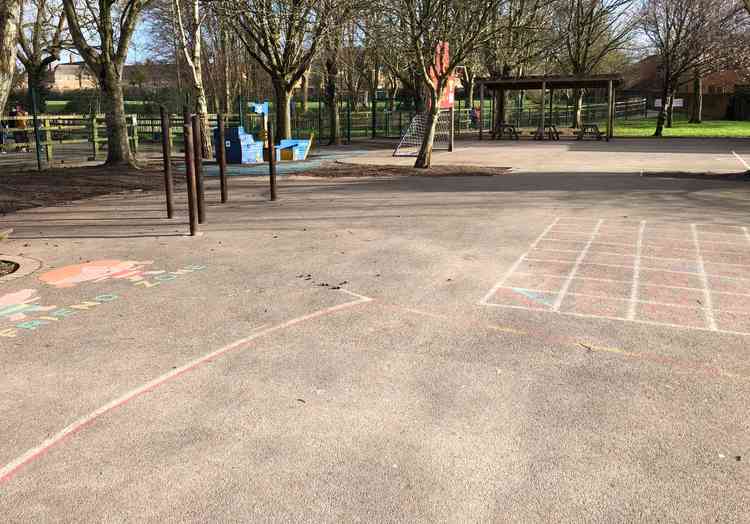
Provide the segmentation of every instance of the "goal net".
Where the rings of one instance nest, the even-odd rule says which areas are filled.
[[[425,135],[428,118],[428,112],[424,112],[415,114],[394,152],[392,156],[417,156],[421,147]],[[440,111],[438,114],[438,119],[433,146],[433,150],[450,150],[451,116],[451,111]]]

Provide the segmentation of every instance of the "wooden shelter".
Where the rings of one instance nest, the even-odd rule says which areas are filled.
[[[480,108],[483,108],[485,90],[498,91],[531,90],[541,90],[541,123],[540,128],[544,131],[546,106],[545,99],[547,90],[578,89],[589,89],[594,88],[607,89],[608,95],[608,112],[606,138],[608,142],[613,136],[615,112],[615,89],[623,83],[622,77],[615,75],[596,75],[584,77],[562,76],[551,76],[534,75],[515,78],[487,78],[478,80],[480,92]],[[483,139],[483,123],[480,117],[479,122],[479,139]],[[543,131],[540,139],[544,139]]]

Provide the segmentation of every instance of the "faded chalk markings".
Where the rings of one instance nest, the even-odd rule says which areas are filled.
[[[63,441],[94,423],[98,418],[167,383],[207,362],[215,359],[230,351],[240,348],[259,338],[309,320],[325,316],[354,306],[372,301],[372,299],[346,290],[341,290],[345,293],[358,299],[353,301],[323,309],[301,316],[252,334],[210,353],[206,354],[155,378],[139,387],[128,392],[73,422],[35,447],[30,449],[4,466],[0,470],[0,485],[6,483],[22,468],[35,460]]]

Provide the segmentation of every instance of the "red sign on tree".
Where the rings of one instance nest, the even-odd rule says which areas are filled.
[[[434,62],[429,71],[431,79],[437,85],[437,77],[443,75],[447,72],[450,65],[450,61],[449,46],[448,42],[439,42],[436,47]],[[454,106],[455,90],[455,77],[450,74],[440,95],[438,105],[439,109],[449,109]]]

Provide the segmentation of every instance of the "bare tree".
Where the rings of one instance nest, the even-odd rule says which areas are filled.
[[[21,0],[0,0],[0,114],[4,110],[6,102],[12,86],[15,73],[17,50],[17,42],[19,30],[19,20],[21,8]]]
[[[466,57],[497,36],[496,27],[488,23],[490,17],[500,9],[506,0],[476,0],[472,2],[457,0],[382,0],[383,4],[377,6],[381,13],[380,17],[391,30],[391,42],[401,48],[409,50],[415,59],[417,66],[415,71],[427,89],[429,104],[425,134],[414,167],[430,168],[435,133],[440,109],[440,99],[457,65],[462,64]],[[446,45],[449,49],[449,57],[435,50]]]
[[[136,165],[129,146],[123,92],[123,68],[136,25],[143,9],[148,5],[148,0],[62,0],[72,40],[78,52],[96,76],[102,93],[107,129],[107,164],[121,164]]]
[[[24,67],[27,77],[29,100],[34,91],[38,94],[42,92],[42,87],[47,67],[59,59],[64,42],[65,32],[65,15],[61,12],[59,3],[46,0],[26,0],[22,5],[22,27],[19,33],[19,42],[18,59]]]
[[[739,4],[733,0],[718,2],[714,0],[645,0],[640,21],[641,29],[660,58],[663,78],[662,89],[662,105],[658,118],[654,136],[662,136],[665,123],[670,128],[673,101],[678,87],[692,77],[726,69],[740,60],[746,60],[746,47],[737,37],[737,30],[743,22],[739,15]]]
[[[291,138],[291,123],[290,102],[292,93],[311,64],[322,38],[346,12],[348,4],[341,3],[337,0],[236,0],[233,5],[231,18],[236,27],[236,33],[248,52],[269,75],[273,86],[276,115],[276,137],[281,138]]]
[[[202,54],[202,45],[203,37],[201,33],[204,17],[201,13],[199,0],[188,0],[183,8],[182,0],[173,0],[174,13],[181,50],[189,70],[193,97],[197,114],[200,118],[202,130],[201,134],[202,154],[203,158],[212,158],[212,148],[210,130],[208,119],[208,105],[203,81]],[[183,22],[183,15],[187,20]]]
[[[506,0],[497,10],[489,14],[489,22],[496,36],[490,39],[482,46],[483,62],[492,77],[506,78],[523,74],[538,66],[547,55],[555,53],[559,46],[552,28],[553,8],[557,0]],[[506,116],[507,98],[505,90],[496,90],[495,95],[495,120],[493,128],[505,122]]]
[[[562,0],[556,10],[556,15],[553,19],[556,31],[561,42],[561,51],[557,56],[560,66],[573,76],[580,77],[591,75],[609,55],[624,48],[633,33],[637,20],[632,11],[634,0]],[[583,89],[577,89],[574,93],[574,101],[575,109],[573,117],[572,127],[579,128],[582,122]]]

